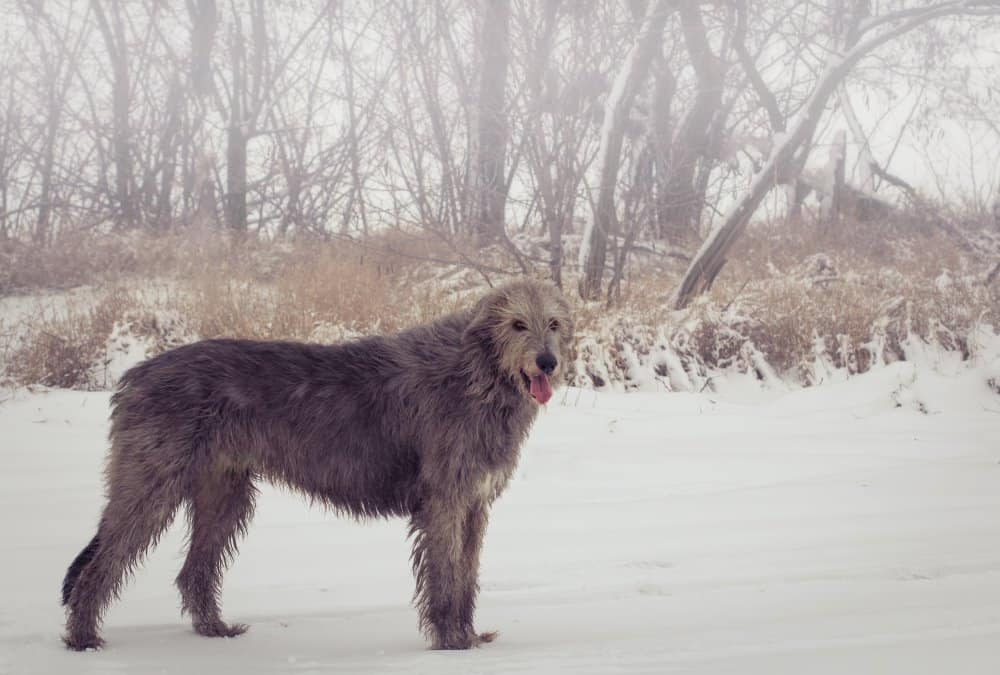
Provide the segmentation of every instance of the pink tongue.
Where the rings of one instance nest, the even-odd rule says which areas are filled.
[[[530,381],[530,395],[540,404],[546,404],[552,395],[552,390],[547,376],[541,373],[532,377]]]

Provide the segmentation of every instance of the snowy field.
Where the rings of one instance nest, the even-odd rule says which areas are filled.
[[[225,617],[252,624],[250,632],[234,640],[212,640],[193,635],[171,582],[182,562],[183,524],[178,520],[107,616],[101,653],[71,653],[62,648],[58,590],[65,568],[93,533],[100,508],[108,394],[74,392],[0,393],[0,451],[3,461],[0,496],[0,673],[37,673],[612,673],[1000,673],[1000,397],[985,384],[1000,368],[995,352],[973,367],[898,363],[848,381],[808,390],[747,395],[745,388],[717,394],[597,394],[572,390],[557,396],[540,417],[510,488],[495,505],[484,551],[478,629],[500,631],[498,642],[470,652],[430,652],[417,631],[404,522],[354,523],[309,507],[297,496],[267,488],[260,498],[256,519],[224,586]]]

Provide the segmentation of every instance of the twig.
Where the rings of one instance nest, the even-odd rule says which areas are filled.
[[[985,277],[984,281],[984,285],[989,286],[1000,274],[1000,260],[994,266],[990,273]]]
[[[740,295],[749,283],[751,278],[747,278],[744,282],[740,288],[728,303],[723,307],[722,311],[723,315],[730,307]]]
[[[67,338],[60,336],[43,329],[44,330],[39,330],[42,334],[65,343],[68,342]]]
[[[371,245],[358,240],[350,235],[342,233],[332,233],[332,237],[344,240],[354,245],[369,251],[427,262],[431,262],[459,267],[472,267],[482,274],[484,270],[498,274],[506,274],[510,271],[499,268],[470,261],[467,257],[456,251],[464,259],[460,261],[408,253],[396,250],[392,248]]]

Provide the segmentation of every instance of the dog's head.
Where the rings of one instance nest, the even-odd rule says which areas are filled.
[[[465,335],[484,348],[495,358],[501,371],[508,375],[524,395],[543,405],[551,398],[553,389],[561,384],[565,359],[568,354],[573,332],[568,302],[553,284],[534,280],[518,280],[493,290],[480,300],[474,309]]]

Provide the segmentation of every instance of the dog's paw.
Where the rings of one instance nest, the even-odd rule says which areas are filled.
[[[232,624],[227,624],[219,620],[194,624],[194,629],[197,634],[207,637],[225,637],[232,638],[243,634],[249,629],[249,625],[240,623]]]
[[[439,650],[465,650],[478,647],[484,644],[489,643],[494,641],[499,634],[495,631],[478,634],[471,631],[455,635],[444,635],[434,640],[432,649]]]
[[[97,651],[101,649],[105,646],[105,641],[95,634],[89,634],[87,635],[67,635],[62,638],[64,643],[68,649],[75,651]]]
[[[477,646],[495,641],[499,634],[498,631],[490,631],[488,632],[481,633],[476,636],[478,638],[478,642]]]

